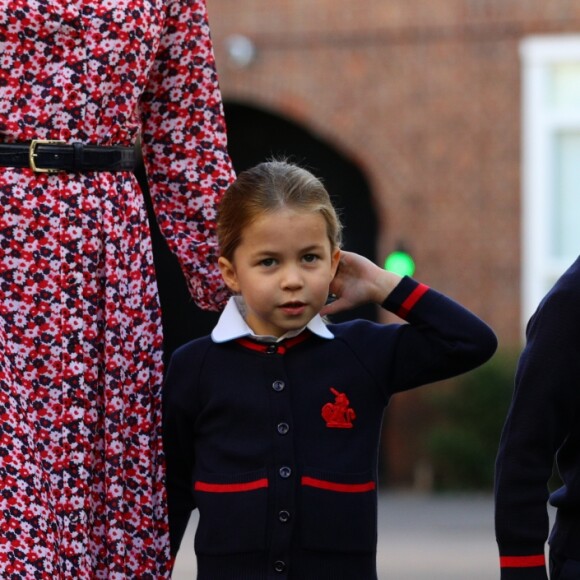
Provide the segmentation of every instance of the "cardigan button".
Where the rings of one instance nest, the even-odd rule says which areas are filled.
[[[268,354],[276,354],[278,350],[278,348],[276,344],[269,344],[265,351]]]
[[[275,562],[274,563],[274,568],[275,572],[280,573],[284,572],[286,567],[286,565],[284,561],[278,560]]]
[[[287,466],[284,466],[279,469],[279,473],[280,477],[284,479],[288,479],[291,476],[292,472],[291,468]]]
[[[278,380],[277,380],[273,382],[272,387],[276,392],[280,392],[284,390],[285,386],[285,385],[284,381]]]
[[[288,424],[284,422],[277,424],[277,430],[280,435],[286,435],[289,431],[290,428]]]
[[[289,511],[285,510],[281,510],[278,515],[279,519],[279,521],[283,523],[287,523],[290,519],[291,516],[290,515]]]

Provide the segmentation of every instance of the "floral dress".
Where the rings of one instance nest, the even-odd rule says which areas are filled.
[[[0,578],[114,578],[153,579],[168,578],[170,565],[160,424],[162,371],[160,315],[148,224],[141,193],[132,172],[34,174],[31,169],[0,168]],[[106,145],[132,145],[140,133],[151,193],[159,226],[181,262],[194,298],[203,307],[215,307],[223,298],[216,268],[214,234],[215,203],[233,176],[226,148],[221,102],[203,0],[0,0],[0,143],[25,142],[38,138]]]

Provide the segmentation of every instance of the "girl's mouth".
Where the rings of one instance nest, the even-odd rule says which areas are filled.
[[[280,308],[286,315],[295,316],[302,314],[306,308],[306,304],[299,302],[291,302],[280,305]]]

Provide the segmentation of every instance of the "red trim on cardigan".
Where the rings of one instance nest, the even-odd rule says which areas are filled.
[[[194,490],[207,492],[218,493],[245,492],[268,487],[268,478],[264,478],[246,483],[238,483],[222,484],[210,483],[199,481],[195,481]]]
[[[301,483],[304,486],[308,486],[331,491],[350,493],[357,493],[366,492],[374,490],[376,486],[374,481],[358,484],[346,484],[328,481],[306,476],[302,476]]]
[[[420,283],[418,285],[404,301],[396,313],[398,316],[404,319],[407,317],[412,309],[418,301],[429,289],[427,285]]]
[[[267,343],[260,343],[244,338],[239,338],[235,341],[242,346],[249,349],[261,352],[265,352],[266,349],[264,345]]]
[[[267,353],[285,354],[289,348],[291,348],[307,339],[310,335],[310,331],[304,331],[296,336],[282,341],[278,343],[268,342],[262,342],[246,338],[240,338],[236,340],[237,343],[246,348],[257,351]]]
[[[500,566],[503,568],[524,568],[545,566],[545,554],[537,554],[539,555],[523,556],[500,556]]]

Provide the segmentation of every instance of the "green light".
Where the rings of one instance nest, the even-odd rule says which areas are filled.
[[[385,261],[384,269],[402,276],[413,276],[415,269],[415,264],[413,259],[406,251],[397,250],[388,255]]]

